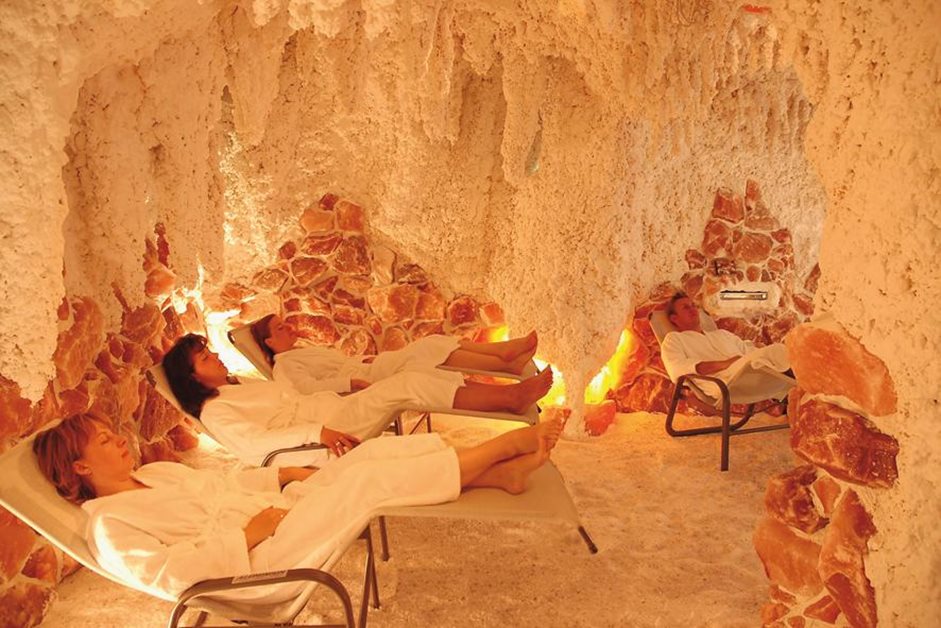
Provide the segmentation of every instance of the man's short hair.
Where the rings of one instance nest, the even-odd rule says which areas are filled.
[[[678,291],[672,295],[668,302],[665,309],[668,320],[669,319],[676,314],[676,303],[680,300],[685,298],[689,298],[687,294],[682,291]]]

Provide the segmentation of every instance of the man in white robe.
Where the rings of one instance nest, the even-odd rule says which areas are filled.
[[[718,377],[735,389],[740,398],[766,398],[782,387],[780,381],[772,381],[760,376],[760,371],[785,373],[790,367],[786,349],[781,343],[759,348],[726,330],[703,331],[699,310],[684,293],[676,293],[667,305],[667,317],[677,330],[667,334],[661,345],[661,357],[668,374],[674,383],[682,376],[693,373]],[[710,382],[696,382],[704,391],[717,399],[720,394],[718,387]]]

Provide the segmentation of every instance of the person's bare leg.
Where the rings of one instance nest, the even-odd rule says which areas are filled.
[[[486,412],[505,411],[522,414],[534,403],[545,395],[552,386],[552,369],[547,369],[537,375],[517,384],[505,385],[498,385],[480,384],[472,386],[463,386],[458,388],[454,397],[453,408]]]
[[[495,464],[468,483],[465,487],[496,488],[501,489],[511,494],[520,494],[526,490],[526,484],[529,476],[549,459],[549,450],[545,439],[541,439],[539,448],[535,452],[523,455]]]
[[[462,348],[454,350],[441,365],[459,369],[467,369],[489,371],[500,371],[518,373],[520,370],[512,370],[514,362],[506,361],[500,357],[495,355],[489,355],[466,350]]]
[[[472,341],[465,340],[461,340],[459,345],[461,349],[476,353],[496,356],[508,362],[513,360],[523,353],[531,352],[530,357],[535,351],[538,344],[538,337],[535,331],[525,336],[504,341],[489,343],[476,343]]]
[[[559,418],[532,426],[507,432],[491,440],[474,447],[457,451],[462,487],[467,486],[483,473],[496,464],[506,460],[538,451],[542,447],[548,451],[557,442],[562,429],[562,423]]]

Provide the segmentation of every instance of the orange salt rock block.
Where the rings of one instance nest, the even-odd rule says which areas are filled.
[[[805,324],[797,327],[788,335],[786,342],[792,367],[800,386],[809,393],[845,396],[871,415],[882,416],[896,412],[897,398],[893,382],[883,361],[868,351],[859,341],[841,329],[835,330]]]
[[[801,405],[796,417],[791,419],[790,443],[793,450],[804,459],[824,469],[837,479],[868,486],[885,488],[893,485],[898,476],[896,457],[898,453],[898,443],[895,438],[881,432],[865,417],[828,403],[812,400]]]
[[[452,327],[456,327],[476,323],[478,315],[478,303],[471,297],[466,295],[462,295],[451,301],[447,306],[445,319]]]
[[[812,465],[804,465],[777,475],[769,480],[764,498],[765,507],[768,514],[779,521],[804,532],[810,534],[824,527],[828,521],[816,510],[810,488],[817,476],[816,468]]]
[[[753,536],[753,545],[764,566],[766,574],[772,582],[799,596],[809,596],[818,594],[823,588],[823,583],[817,569],[821,547],[820,545],[795,533],[790,527],[771,517],[765,517],[757,526]]]
[[[392,327],[385,330],[381,345],[381,351],[389,351],[401,349],[409,343],[409,338],[404,330],[398,327]]]
[[[864,558],[868,551],[867,541],[876,531],[870,516],[860,502],[855,491],[847,491],[836,506],[830,524],[826,530],[820,555],[819,572],[829,593],[850,624],[855,628],[871,628],[877,625],[877,614],[874,590],[865,572]]]
[[[734,194],[732,190],[723,186],[717,190],[712,211],[712,217],[721,219],[734,224],[742,221],[745,215],[743,200],[741,196]]]
[[[56,377],[60,389],[68,389],[76,387],[81,380],[87,368],[91,365],[99,350],[104,339],[103,319],[97,304],[89,298],[74,298],[70,300],[72,319],[71,326],[59,333],[53,358],[56,368]],[[159,310],[150,304],[159,317]]]
[[[600,404],[586,404],[585,409],[585,418],[584,423],[586,432],[592,436],[599,436],[605,432],[614,422],[617,409],[616,403],[612,400],[606,400]]]
[[[353,236],[344,238],[337,248],[336,252],[332,260],[333,267],[340,273],[359,275],[364,275],[371,272],[371,260],[365,239],[361,236]]]
[[[362,207],[346,200],[340,200],[335,204],[334,209],[337,215],[337,225],[340,230],[351,232],[362,233],[364,230],[364,225],[365,221]]]
[[[398,323],[405,320],[414,318],[417,304],[419,299],[420,292],[415,286],[407,284],[371,288],[368,292],[366,298],[373,312],[385,323]]]
[[[819,620],[829,624],[834,624],[839,616],[841,612],[839,607],[830,595],[826,595],[805,608],[803,615],[809,618]]]
[[[842,489],[838,483],[828,476],[822,475],[815,480],[812,485],[812,489],[822,504],[824,516],[830,516]]]

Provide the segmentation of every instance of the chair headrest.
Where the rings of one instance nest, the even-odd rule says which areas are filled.
[[[648,317],[652,329],[657,338],[658,342],[662,343],[667,334],[676,330],[676,328],[668,318],[665,310],[653,310]],[[717,327],[713,319],[701,309],[699,311],[701,324],[703,331],[715,331]]]
[[[251,332],[251,324],[247,324],[233,329],[228,332],[228,337],[230,341],[253,365],[266,379],[272,379],[272,368],[267,359],[266,355],[256,342]]]
[[[198,431],[202,432],[217,440],[201,421],[196,417],[184,410],[170,387],[163,365],[159,363],[146,370],[145,375],[149,383],[156,389],[158,393],[176,409],[187,417]]]

